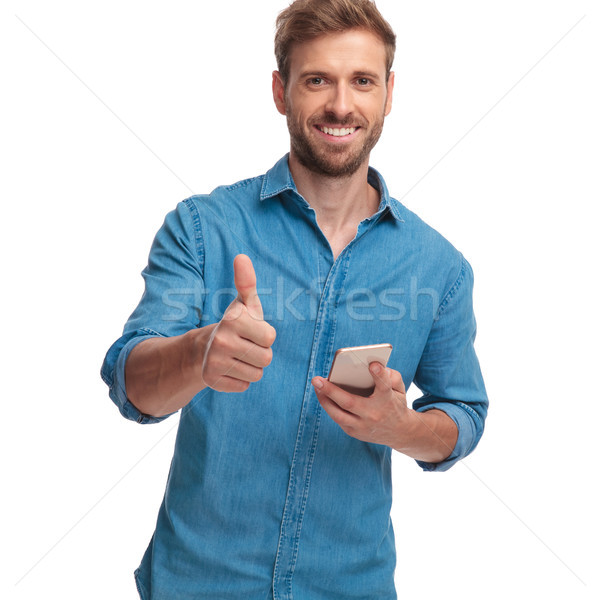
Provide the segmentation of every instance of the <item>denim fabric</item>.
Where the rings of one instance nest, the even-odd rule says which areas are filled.
[[[391,519],[391,448],[350,438],[321,409],[310,382],[313,375],[327,376],[336,348],[390,341],[394,348],[388,365],[400,372],[407,386],[414,382],[424,395],[413,404],[416,410],[442,409],[456,422],[460,433],[452,455],[440,464],[419,463],[424,470],[444,471],[473,450],[482,435],[487,408],[487,397],[473,345],[476,328],[472,307],[472,270],[461,254],[447,241],[389,195],[382,177],[370,168],[369,181],[382,195],[378,212],[360,224],[356,236],[334,261],[332,251],[317,223],[314,211],[297,192],[285,156],[265,175],[187,199],[169,214],[156,237],[143,275],[146,285],[143,297],[127,323],[122,337],[109,349],[101,373],[122,415],[144,424],[160,420],[141,414],[127,399],[124,381],[124,362],[134,345],[152,336],[172,336],[218,321],[236,294],[233,281],[233,259],[239,252],[249,255],[256,269],[258,290],[266,318],[277,330],[272,362],[260,380],[243,393],[230,394],[204,389],[182,410],[172,464],[154,535],[135,576],[142,599],[330,600],[334,598],[396,598],[394,587],[395,548]]]

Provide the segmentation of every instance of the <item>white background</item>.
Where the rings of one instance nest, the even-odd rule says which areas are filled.
[[[273,23],[285,0],[253,2],[127,1],[80,2],[5,1],[0,17],[0,169],[2,285],[2,417],[1,598],[136,598],[132,575],[151,536],[173,448],[176,419],[145,428],[121,418],[98,374],[105,351],[116,338],[142,291],[141,271],[154,233],[178,199],[266,171],[288,148],[285,120],[274,109],[270,93]],[[378,5],[398,34],[395,104],[371,163],[383,173],[393,194],[449,238],[469,259],[476,274],[477,347],[492,402],[486,432],[477,452],[446,474],[423,474],[411,460],[395,455],[394,517],[398,550],[397,582],[401,598],[597,598],[599,593],[598,508],[599,335],[597,302],[600,249],[596,206],[599,201],[599,28],[597,3],[589,1],[379,1]]]

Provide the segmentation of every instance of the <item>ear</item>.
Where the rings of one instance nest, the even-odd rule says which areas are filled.
[[[388,79],[387,84],[387,91],[384,116],[386,116],[390,113],[392,106],[392,100],[393,92],[395,77],[395,73],[391,72]]]
[[[273,71],[272,88],[274,101],[277,109],[282,115],[286,115],[285,98],[285,87],[281,76],[278,71]]]

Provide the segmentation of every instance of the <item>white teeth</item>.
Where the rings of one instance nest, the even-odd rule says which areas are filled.
[[[356,128],[340,128],[342,129],[337,128],[321,127],[321,131],[327,134],[332,135],[338,137],[349,135],[355,132]]]

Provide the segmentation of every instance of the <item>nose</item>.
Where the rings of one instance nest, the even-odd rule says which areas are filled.
[[[352,93],[348,86],[342,83],[339,83],[333,86],[326,106],[327,111],[335,115],[335,117],[341,120],[352,112]]]

